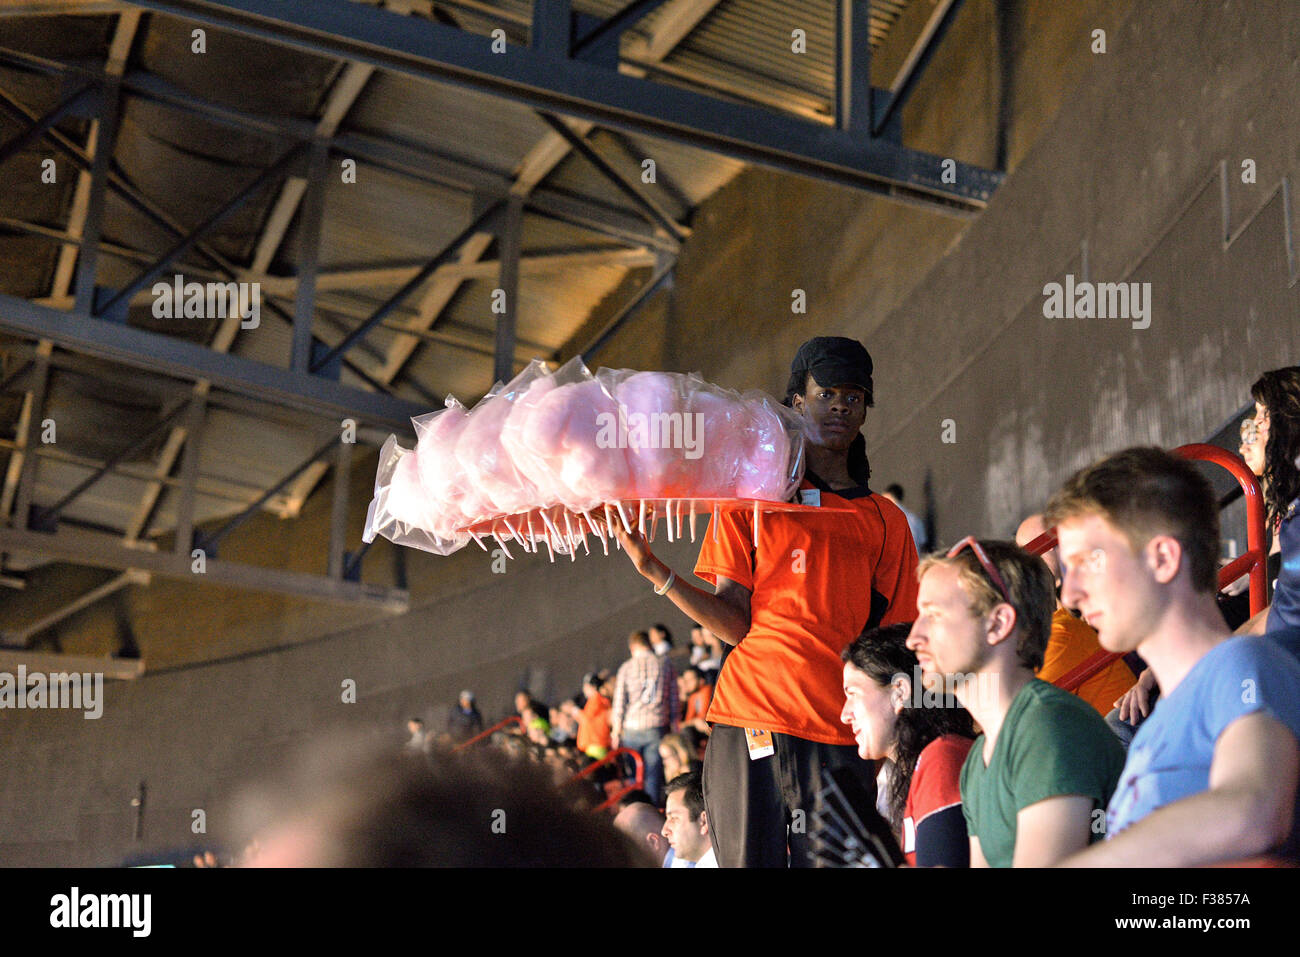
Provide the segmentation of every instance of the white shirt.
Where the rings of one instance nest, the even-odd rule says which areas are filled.
[[[698,868],[710,868],[717,869],[718,865],[712,846],[709,849],[700,859],[695,865]]]

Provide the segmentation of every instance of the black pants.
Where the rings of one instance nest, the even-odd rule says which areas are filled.
[[[823,772],[845,766],[854,768],[871,795],[876,793],[873,763],[858,758],[856,747],[824,744],[778,733],[773,734],[774,755],[750,761],[745,729],[714,724],[705,755],[703,778],[705,804],[713,849],[720,867],[812,867],[811,830],[816,795],[823,785]]]

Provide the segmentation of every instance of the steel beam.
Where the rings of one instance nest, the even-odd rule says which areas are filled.
[[[223,353],[178,338],[86,316],[42,307],[11,296],[0,295],[0,329],[31,338],[47,339],[64,348],[138,368],[190,381],[204,378],[224,389],[280,405],[336,419],[350,415],[406,435],[412,431],[408,418],[428,412],[426,408],[387,395],[362,391],[336,382]]]
[[[25,668],[28,673],[55,674],[101,674],[107,680],[129,680],[141,677],[145,671],[145,662],[141,659],[90,656],[22,650],[0,649],[0,671],[16,673],[19,667]]]
[[[415,20],[345,0],[314,0],[309,4],[287,4],[278,0],[139,0],[141,6],[236,30],[315,53],[362,62],[421,78],[451,81],[517,100],[538,109],[553,110],[635,132],[643,132],[730,155],[749,162],[888,195],[902,195],[968,210],[983,208],[1004,177],[997,172],[957,163],[955,183],[944,183],[944,158],[908,149],[892,141],[860,138],[847,131],[830,129],[788,116],[625,75],[579,60],[560,61],[522,46],[497,56],[483,37],[437,23]]]
[[[522,197],[512,196],[508,202],[502,226],[498,234],[498,244],[500,248],[500,260],[499,285],[504,297],[504,311],[497,316],[494,355],[494,380],[506,383],[514,377],[516,328],[518,319],[519,265],[522,243]]]
[[[114,454],[97,469],[75,486],[52,506],[38,507],[39,523],[43,525],[49,523],[57,522],[58,515],[70,504],[107,474],[120,462],[136,454],[149,444],[158,433],[172,422],[185,408],[185,404],[179,404],[156,422],[141,436],[133,443]]]
[[[836,80],[836,125],[843,130],[851,130],[864,137],[874,135],[870,78],[871,49],[870,44],[870,0],[837,0],[839,21],[837,33]]]
[[[412,292],[426,281],[441,266],[452,258],[463,243],[484,228],[489,221],[495,219],[501,206],[499,201],[490,204],[437,255],[386,301],[364,322],[350,333],[327,353],[312,363],[311,368],[313,372],[323,367],[343,353],[385,318]]]
[[[93,85],[87,84],[62,101],[20,133],[0,145],[0,164],[4,163],[8,158],[39,140],[45,135],[46,131],[52,128],[85,101],[94,88]]]
[[[571,56],[596,62],[607,60],[617,62],[620,37],[625,30],[663,4],[666,0],[633,0],[617,12],[610,16],[580,37],[574,38],[571,47]]]
[[[123,588],[132,585],[150,585],[150,574],[137,569],[128,569],[118,576],[87,592],[53,612],[32,623],[17,630],[4,632],[3,641],[6,645],[27,645],[33,636]]]
[[[602,329],[578,355],[586,361],[605,344],[622,325],[670,279],[673,273],[673,263],[664,262],[651,276],[646,283],[620,310]]]
[[[652,223],[656,223],[680,242],[689,237],[691,231],[678,223],[668,213],[608,162],[582,137],[569,128],[563,120],[546,113],[539,113],[540,118],[608,181],[639,208]]]
[[[316,141],[312,145],[306,180],[306,203],[302,210],[298,279],[295,293],[290,368],[296,371],[314,371],[311,361],[312,324],[316,294],[316,283],[319,261],[319,248],[324,217],[324,206],[326,185],[325,178],[328,161],[328,150],[324,141]]]
[[[962,0],[938,0],[930,18],[905,61],[890,88],[888,101],[875,120],[873,135],[880,135],[900,112],[908,100],[954,19],[962,4]]]
[[[212,584],[347,604],[362,604],[397,613],[409,609],[409,594],[403,590],[351,581],[336,581],[326,576],[210,559],[205,560],[205,572],[194,572],[190,557],[128,547],[117,537],[68,528],[49,534],[19,529],[0,528],[0,551],[35,555],[43,558],[96,567],[122,570],[136,568],[167,578],[198,584]]]
[[[286,174],[289,166],[297,161],[303,149],[301,145],[295,145],[271,166],[262,172],[219,209],[211,214],[201,224],[175,244],[142,273],[111,297],[101,308],[93,310],[94,315],[111,315],[114,308],[119,302],[129,302],[130,298],[159,276],[175,260],[197,246],[202,238],[243,207],[248,201],[268,184]]]
[[[335,454],[331,512],[330,537],[327,568],[329,577],[342,581],[343,575],[345,547],[347,532],[347,519],[353,445],[352,443],[339,441]]]
[[[266,491],[255,501],[215,531],[202,533],[197,537],[196,544],[210,555],[216,555],[220,543],[228,534],[241,526],[277,493],[321,458],[335,443],[340,442],[340,436],[333,436],[295,469]]]

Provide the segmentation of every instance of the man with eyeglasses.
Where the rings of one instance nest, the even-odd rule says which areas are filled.
[[[929,556],[919,567],[918,615],[907,642],[927,676],[937,676],[974,718],[984,733],[973,744],[962,770],[960,787],[974,867],[1051,866],[1101,837],[1104,812],[1124,763],[1124,751],[1095,709],[1081,699],[1035,677],[1047,645],[1056,598],[1052,576],[1042,560],[1010,542],[979,541],[969,536],[943,556]]]
[[[1102,647],[1117,652],[1138,651],[1156,678],[1163,697],[1133,739],[1118,788],[1109,803],[1105,841],[1066,862],[1077,866],[1199,866],[1276,853],[1295,860],[1300,849],[1300,805],[1296,785],[1300,767],[1300,662],[1265,636],[1231,637],[1217,607],[1218,510],[1210,486],[1191,463],[1156,448],[1135,448],[1122,451],[1076,473],[1050,501],[1045,520],[1056,525],[1065,577],[1062,596],[1097,629]]]

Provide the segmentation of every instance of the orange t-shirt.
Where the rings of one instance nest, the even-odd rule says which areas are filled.
[[[1036,677],[1054,684],[1063,676],[1102,650],[1094,628],[1063,609],[1057,608],[1053,615],[1051,631],[1042,666]],[[1111,711],[1115,701],[1130,689],[1137,680],[1122,658],[1113,661],[1100,671],[1084,681],[1073,692],[1097,710],[1103,717]]]
[[[706,718],[713,692],[712,685],[704,684],[687,698],[683,720],[685,722],[689,722],[699,718]]]
[[[850,499],[822,490],[820,503],[848,511],[773,512],[761,515],[758,549],[753,544],[752,511],[721,512],[716,543],[711,519],[694,573],[715,586],[719,577],[729,578],[751,591],[751,627],[727,657],[715,688],[708,716],[710,722],[775,731],[812,741],[840,745],[854,744],[853,737],[839,719],[843,703],[841,651],[867,627],[915,620],[917,554],[906,517],[892,502],[874,493]],[[804,480],[803,489],[815,488]]]
[[[609,748],[611,741],[611,712],[612,708],[610,700],[598,693],[587,700],[580,717],[576,744],[579,751],[586,753],[591,746]]]

